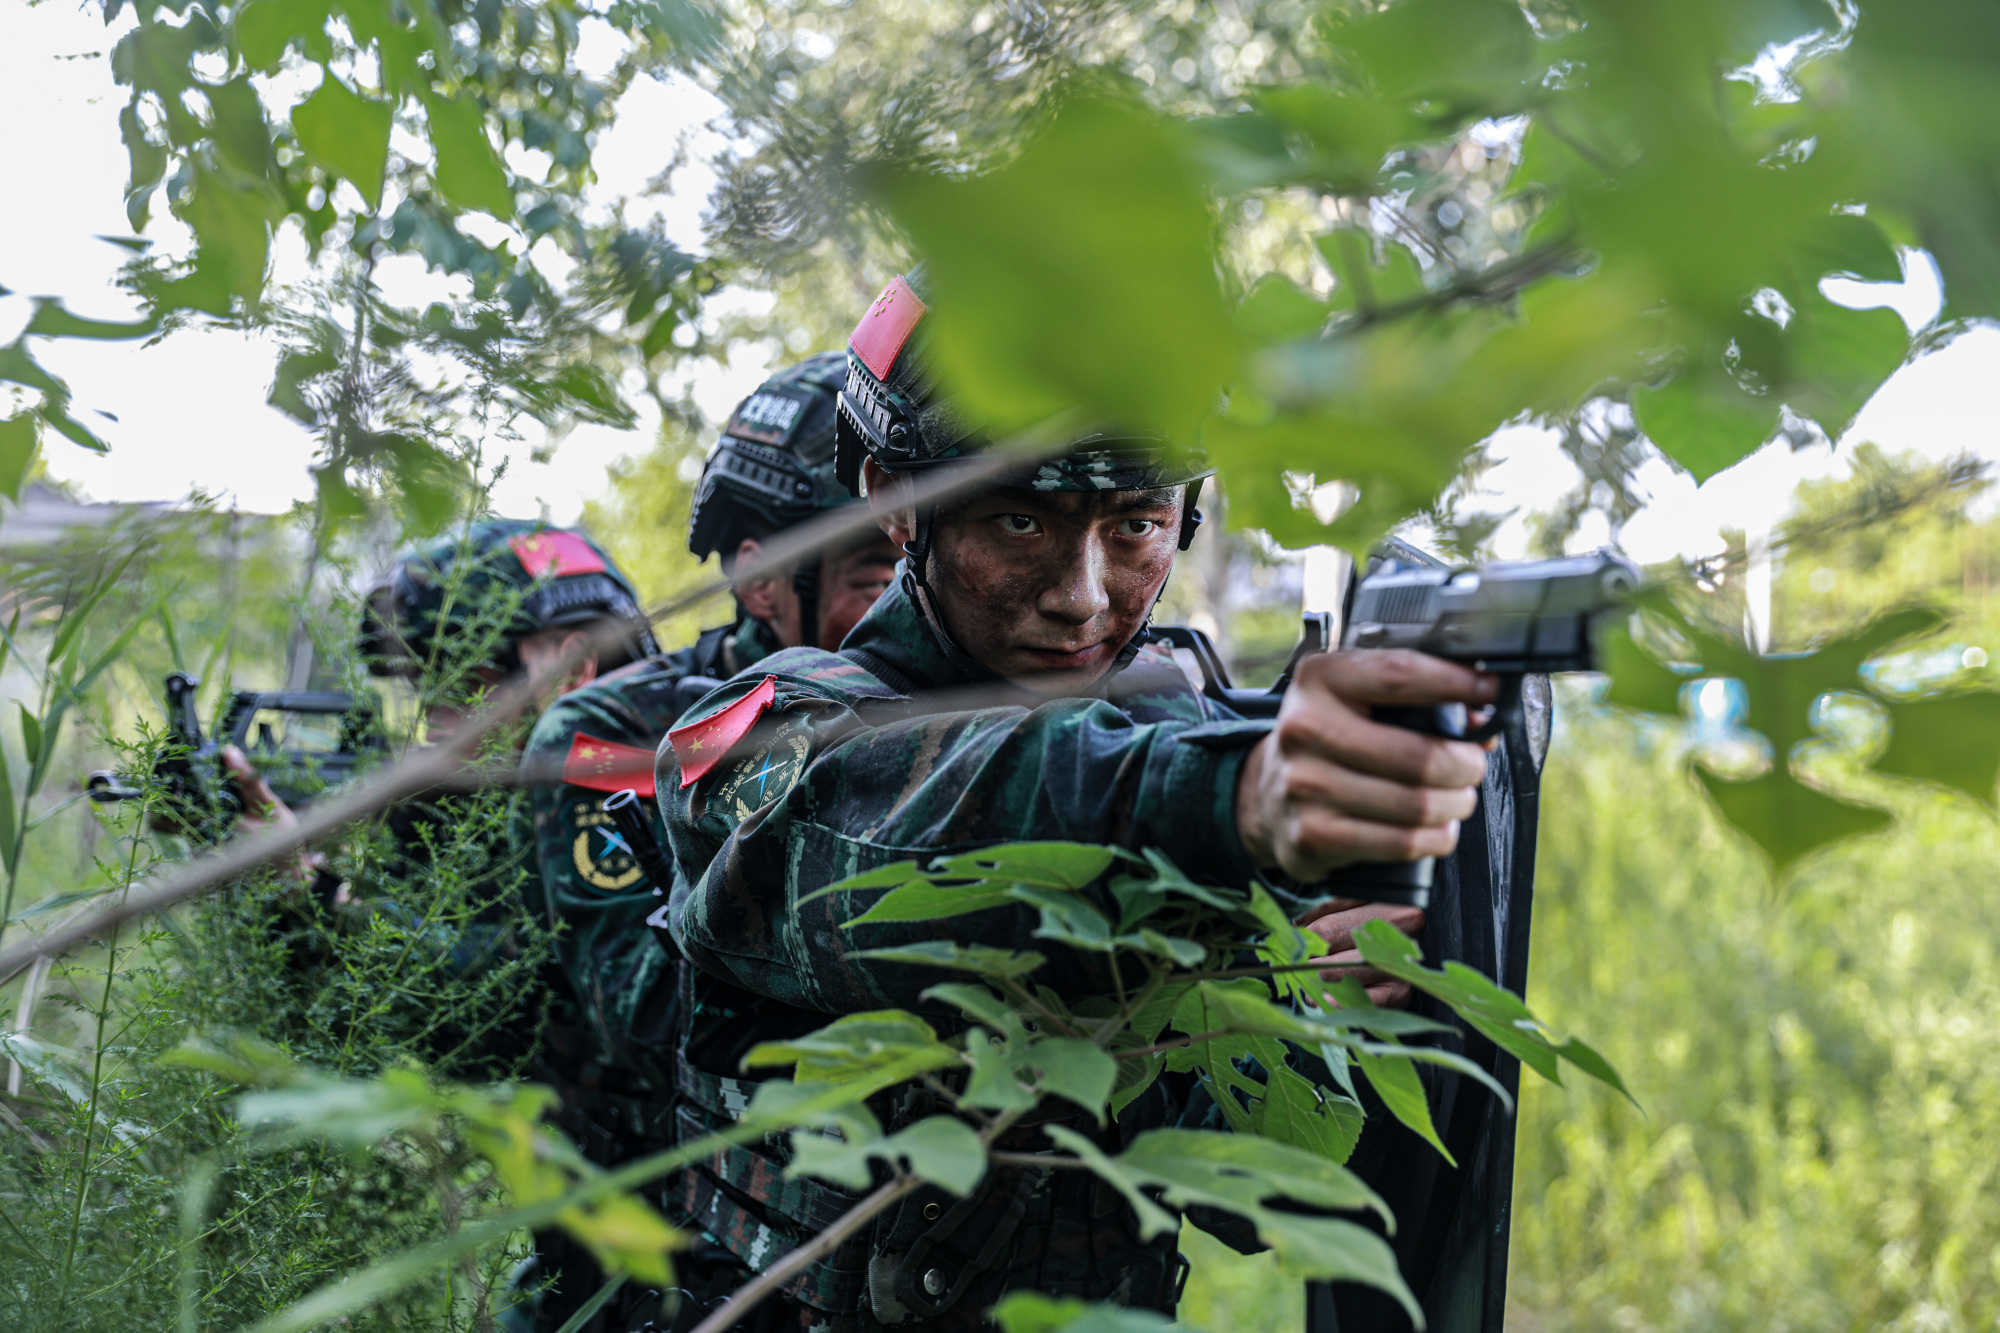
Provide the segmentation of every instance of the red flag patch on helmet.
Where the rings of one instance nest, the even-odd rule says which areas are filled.
[[[558,577],[605,572],[607,567],[603,558],[582,538],[575,533],[559,529],[550,529],[537,532],[520,534],[508,538],[508,544],[530,577]]]
[[[632,789],[642,798],[653,799],[656,791],[654,752],[643,748],[599,739],[579,732],[574,738],[563,767],[563,782],[588,789],[610,793]]]
[[[668,738],[679,761],[682,773],[680,786],[684,788],[701,779],[747,734],[775,700],[776,677],[767,675],[753,691],[710,717],[670,731]]]
[[[849,341],[849,348],[878,380],[887,378],[909,336],[928,309],[899,274],[889,282],[856,327]]]

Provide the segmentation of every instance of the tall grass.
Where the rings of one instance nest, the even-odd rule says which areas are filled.
[[[435,1238],[484,1205],[493,1188],[472,1154],[447,1141],[420,1153],[403,1144],[357,1158],[314,1145],[262,1143],[238,1123],[232,1089],[175,1057],[190,1042],[253,1038],[323,1069],[363,1075],[410,1062],[450,1077],[515,1077],[533,1055],[545,1002],[549,934],[517,910],[532,837],[520,792],[499,787],[389,813],[329,848],[328,868],[347,885],[341,901],[310,893],[288,865],[249,877],[174,916],[137,926],[9,985],[0,1004],[12,1079],[0,1096],[0,1329],[21,1330],[237,1329],[362,1265]],[[16,848],[12,930],[34,930],[184,854],[206,831],[161,829],[155,802],[97,807],[79,799],[85,770],[115,766],[141,781],[165,743],[158,724],[159,676],[172,667],[204,674],[203,718],[230,686],[366,686],[353,656],[352,567],[380,556],[351,549],[325,553],[309,583],[300,525],[195,511],[87,532],[58,550],[13,554],[8,566],[6,692],[21,703],[0,726],[10,773],[42,772],[39,790],[14,783]],[[352,1321],[355,1328],[492,1328],[517,1245],[441,1273]],[[392,708],[404,735],[428,696],[464,692],[455,665]]]

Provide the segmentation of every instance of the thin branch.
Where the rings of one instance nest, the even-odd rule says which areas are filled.
[[[1191,979],[1199,981],[1232,979],[1250,977],[1269,977],[1285,973],[1345,970],[1365,970],[1374,966],[1364,960],[1336,962],[1323,959],[1293,964],[1249,967],[1202,973],[1190,974]]]
[[[995,1150],[988,1153],[989,1160],[995,1164],[1040,1169],[1058,1168],[1065,1169],[1090,1169],[1090,1164],[1082,1159],[1074,1157],[1057,1157]]]
[[[692,1333],[720,1333],[736,1324],[751,1309],[788,1280],[837,1247],[864,1224],[923,1183],[918,1177],[905,1175],[879,1188],[806,1244],[794,1250],[737,1291],[695,1328]]]
[[[1229,1035],[1233,1030],[1221,1029],[1190,1036],[1184,1035],[1141,1048],[1113,1053],[1116,1059],[1134,1059],[1207,1042]]]
[[[257,867],[284,858],[382,808],[432,788],[458,774],[483,739],[541,700],[537,683],[516,674],[490,695],[487,705],[443,744],[410,752],[373,778],[359,783],[342,795],[317,802],[290,827],[274,826],[192,860],[177,873],[166,875],[147,889],[30,940],[0,950],[0,984],[39,957],[57,955],[85,941],[102,936],[127,921],[166,910],[216,888]],[[898,503],[922,507],[938,504],[977,490],[1005,472],[1050,453],[1075,436],[1080,425],[1066,413],[1000,448],[918,477]],[[738,562],[733,577],[746,580],[781,572],[876,528],[871,508],[864,505],[839,507],[775,536],[755,559]],[[610,622],[549,665],[545,679],[561,679],[588,657],[623,639],[626,626]],[[647,619],[656,622],[731,589],[733,579],[719,576],[646,611]]]

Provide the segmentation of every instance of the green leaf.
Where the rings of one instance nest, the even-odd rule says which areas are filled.
[[[959,1102],[960,1106],[997,1111],[1024,1111],[1032,1109],[1040,1099],[1031,1086],[1032,1076],[1023,1057],[1024,1052],[1020,1043],[992,1039],[982,1028],[973,1028],[966,1035],[966,1053],[972,1063],[972,1071]]]
[[[1610,679],[1602,701],[1619,707],[1679,719],[1682,715],[1679,696],[1691,678],[1675,672],[1634,640],[1626,625],[1612,624],[1600,631],[1598,650],[1600,664]]]
[[[323,349],[287,352],[279,361],[267,402],[307,426],[319,425],[318,412],[304,396],[302,389],[306,382],[340,368],[340,359],[330,351]]]
[[[971,1127],[951,1116],[932,1116],[886,1138],[854,1143],[836,1141],[817,1132],[799,1132],[792,1135],[793,1163],[786,1171],[787,1176],[810,1175],[858,1191],[870,1188],[874,1182],[870,1162],[880,1161],[899,1166],[962,1197],[968,1195],[985,1173],[987,1165],[985,1149]]]
[[[251,0],[236,10],[233,26],[238,48],[251,68],[266,72],[276,70],[289,43],[321,29],[329,9],[323,0]]]
[[[31,412],[0,420],[0,494],[17,501],[39,454],[39,419]]]
[[[1332,12],[1326,25],[1328,38],[1346,68],[1353,68],[1390,99],[1402,102],[1433,102],[1445,107],[1475,106],[1492,115],[1523,104],[1543,72],[1534,32],[1520,7],[1506,0],[1402,0],[1388,7]]]
[[[1385,1058],[1356,1050],[1352,1056],[1360,1070],[1373,1086],[1385,1105],[1396,1118],[1427,1141],[1454,1167],[1458,1165],[1437,1134],[1424,1087],[1413,1065],[1406,1059]]]
[[[1337,1163],[1344,1163],[1352,1153],[1365,1119],[1358,1101],[1322,1090],[1289,1068],[1277,1066],[1267,1070],[1266,1092],[1253,1109],[1252,1127],[1260,1134],[1311,1152]]]
[[[1521,999],[1463,963],[1449,960],[1441,971],[1423,967],[1417,943],[1384,921],[1365,922],[1353,935],[1363,959],[1379,970],[1407,982],[1442,1001],[1497,1046],[1515,1056],[1550,1081],[1560,1083],[1558,1060],[1566,1060],[1633,1100],[1617,1074],[1591,1048],[1574,1039],[1559,1044]],[[1366,1003],[1356,984],[1346,994],[1355,1003]]]
[[[301,146],[325,168],[352,183],[372,210],[380,207],[394,110],[390,103],[359,97],[329,71],[315,92],[291,111],[291,121]]]
[[[1118,1070],[1108,1104],[1109,1113],[1115,1119],[1154,1083],[1167,1066],[1168,1061],[1166,1052],[1159,1052],[1147,1056],[1117,1060]]]
[[[1161,852],[1151,847],[1143,849],[1143,856],[1153,872],[1149,878],[1130,875],[1115,876],[1109,886],[1113,899],[1120,907],[1119,931],[1130,931],[1136,923],[1158,910],[1174,897],[1185,898],[1226,913],[1241,913],[1249,906],[1250,898],[1243,890],[1205,886],[1192,880]]]
[[[957,1052],[937,1039],[935,1031],[920,1018],[898,1009],[846,1015],[813,1033],[788,1041],[759,1043],[742,1060],[745,1067],[796,1065],[796,1082],[838,1085],[864,1080],[892,1062],[904,1067],[916,1066],[907,1077],[957,1062]]]
[[[1810,652],[1761,656],[1738,642],[1725,640],[1682,619],[1675,626],[1693,643],[1702,664],[1702,674],[1735,677],[1743,682],[1750,698],[1744,724],[1768,738],[1781,762],[1787,762],[1797,744],[1814,736],[1813,709],[1816,701],[1829,692],[1863,689],[1859,671],[1865,662],[1907,640],[1931,632],[1943,623],[1943,615],[1934,608],[1917,606],[1892,611],[1855,630],[1822,641]]]
[[[816,892],[801,903],[833,892],[896,885],[861,915],[842,924],[849,929],[867,923],[937,920],[1030,900],[1042,905],[1052,900],[1032,896],[1035,890],[1074,892],[1101,876],[1118,854],[1113,848],[1059,841],[1004,844],[982,851],[935,859],[927,869],[907,861],[860,874]]]
[[[1088,1138],[1059,1124],[1043,1126],[1057,1146],[1075,1154],[1094,1172],[1120,1190],[1138,1215],[1143,1237],[1175,1230],[1176,1220],[1148,1196],[1154,1190],[1173,1208],[1206,1203],[1251,1220],[1261,1241],[1272,1247],[1286,1273],[1310,1277],[1363,1282],[1394,1295],[1418,1321],[1423,1317],[1399,1273],[1392,1251],[1380,1236],[1348,1221],[1273,1208],[1278,1200],[1318,1209],[1371,1209],[1391,1221],[1380,1198],[1348,1170],[1320,1154],[1253,1135],[1172,1129],[1143,1132],[1118,1158],[1107,1158]]]
[[[1091,1042],[1067,1038],[1053,1038],[1035,1042],[1027,1050],[1027,1063],[1039,1073],[1038,1085],[1042,1094],[1062,1097],[1095,1115],[1100,1124],[1104,1123],[1103,1109],[1119,1076],[1118,1061]]]
[[[18,710],[25,754],[31,764],[39,765],[42,761],[43,738],[41,721],[24,703],[17,700],[16,705]]]
[[[1379,264],[1368,251],[1371,243],[1353,230],[1341,230],[1317,237],[1315,243],[1342,282],[1336,294],[1336,303],[1372,316],[1383,308],[1401,305],[1428,295],[1422,269],[1414,256],[1405,246],[1383,241]]]
[[[63,396],[68,392],[63,385],[52,377],[37,363],[18,338],[14,343],[0,347],[0,380],[11,381],[53,396]]]
[[[1003,1333],[1160,1333],[1177,1327],[1169,1318],[1156,1312],[1104,1303],[1089,1303],[1073,1298],[1055,1298],[1036,1291],[1020,1290],[1009,1293],[991,1311],[992,1318],[999,1323]]]
[[[433,1124],[444,1109],[443,1100],[426,1085],[421,1075],[407,1069],[393,1069],[372,1080],[335,1079],[303,1072],[287,1086],[246,1093],[237,1100],[237,1114],[244,1126],[267,1142],[290,1144],[319,1139],[349,1149],[364,1149],[390,1135]]]
[[[1977,690],[1902,701],[1877,695],[1890,716],[1891,732],[1886,749],[1870,766],[1877,773],[1933,783],[1961,791],[1990,810],[1995,810],[1996,783],[2000,783],[2000,691]]]
[[[639,346],[644,360],[650,361],[674,346],[673,336],[683,321],[679,312],[671,306],[655,317]]]
[[[1002,844],[975,852],[937,859],[928,872],[937,878],[977,877],[1061,890],[1078,890],[1101,877],[1120,854],[1117,848],[1065,841],[1037,841]]]
[[[865,924],[940,920],[1015,903],[1011,884],[1003,885],[984,882],[976,886],[940,885],[917,879],[889,891],[865,912],[842,923],[842,929],[853,929]]]
[[[942,940],[921,942],[910,945],[855,951],[847,956],[972,972],[995,977],[1020,977],[1032,973],[1046,963],[1045,955],[1033,952],[1021,952],[980,945],[965,945]]]
[[[435,155],[434,180],[440,196],[460,208],[486,212],[505,221],[514,215],[514,197],[505,168],[486,135],[483,109],[468,94],[449,99],[438,97],[427,100],[431,142]]]
[[[1259,278],[1237,309],[1236,325],[1248,342],[1275,343],[1315,334],[1326,322],[1332,310],[1326,303],[1298,289],[1290,280],[1279,274],[1271,273]]]
[[[78,903],[99,898],[114,890],[114,886],[101,884],[93,887],[53,894],[38,900],[7,918],[5,924],[10,925],[40,918]],[[0,778],[0,800],[7,800],[11,806],[9,784]],[[5,823],[0,823],[0,845],[10,840]]]
[[[1885,810],[1837,798],[1800,781],[1781,765],[1760,776],[1741,780],[1726,778],[1697,763],[1694,770],[1722,817],[1758,845],[1780,875],[1809,853],[1841,840],[1881,830],[1894,821]]]
[[[1632,393],[1632,406],[1638,423],[1648,438],[1699,483],[1737,463],[1760,448],[1776,429],[1779,403],[1775,399],[1750,395],[1722,370],[1691,369],[1658,388],[1639,387]]]
[[[880,191],[895,219],[928,262],[938,307],[923,326],[939,370],[970,415],[1004,434],[1078,407],[1087,417],[1187,439],[1233,376],[1238,356],[1236,336],[1215,267],[1210,203],[1189,161],[1187,140],[1167,119],[1133,103],[1085,96],[1069,104],[1004,167],[971,178],[897,176]]]
[[[952,1005],[974,1020],[1006,1032],[1021,1030],[1021,1025],[1008,1000],[984,986],[958,983],[947,983],[931,987],[922,992],[921,999],[939,1000]]]
[[[196,234],[195,272],[190,277],[168,286],[169,295],[185,306],[221,317],[229,314],[231,296],[251,300],[262,292],[269,247],[269,224],[275,210],[273,198],[263,187],[197,164],[191,196],[176,209]]]
[[[37,410],[37,414],[43,422],[79,446],[101,454],[109,451],[109,445],[102,439],[67,413],[65,400],[46,400]]]
[[[77,337],[100,340],[124,340],[149,337],[160,329],[161,321],[157,315],[129,322],[92,320],[71,314],[59,300],[44,298],[35,301],[35,312],[24,330],[25,334],[53,337]]]
[[[127,215],[135,231],[143,228],[147,219],[147,208],[152,192],[164,176],[168,158],[167,150],[152,141],[139,119],[136,108],[129,105],[121,110],[119,121],[130,164],[130,178],[127,193]]]
[[[1108,953],[1116,948],[1109,919],[1092,904],[1068,891],[1052,891],[1036,886],[1016,886],[1012,895],[1041,909],[1040,923],[1033,933],[1035,937],[1059,942],[1081,950]]]
[[[1830,440],[1838,441],[1860,408],[1902,364],[1910,349],[1907,328],[1899,314],[1887,308],[1856,310],[1834,304],[1815,291],[1801,301],[1784,333],[1791,377],[1783,392],[1793,410],[1818,422]]]
[[[266,176],[274,166],[270,128],[264,116],[261,98],[246,75],[218,85],[208,85],[202,89],[211,107],[211,133],[223,160],[237,170],[250,176]]]

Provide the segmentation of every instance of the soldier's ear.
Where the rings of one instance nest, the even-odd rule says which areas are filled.
[[[771,623],[778,613],[778,584],[782,576],[775,574],[766,574],[755,578],[736,580],[734,587],[735,596],[752,617]],[[745,539],[739,545],[735,554],[735,567],[742,568],[754,562],[763,553],[761,543],[753,539]]]
[[[905,500],[913,480],[908,474],[892,474],[881,468],[872,457],[862,463],[864,490],[879,527],[899,549],[908,545],[916,537],[914,513]]]

